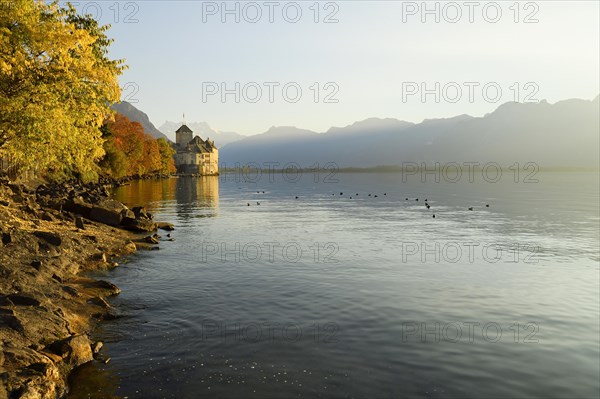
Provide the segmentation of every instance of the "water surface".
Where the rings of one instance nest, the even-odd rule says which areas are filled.
[[[482,179],[424,183],[414,176],[403,181],[402,174],[338,174],[333,181],[309,174],[294,182],[279,175],[258,177],[251,183],[233,175],[209,178],[135,182],[116,191],[116,198],[130,205],[146,203],[157,219],[177,225],[169,242],[164,231],[160,251],[142,252],[106,276],[123,290],[112,302],[124,318],[105,323],[98,335],[106,343],[103,356],[112,358],[108,364],[94,363],[81,369],[71,397],[194,398],[204,396],[246,398],[315,397],[404,397],[429,398],[530,397],[599,397],[599,194],[597,173],[538,173],[538,183],[516,182],[511,175],[493,184]]]

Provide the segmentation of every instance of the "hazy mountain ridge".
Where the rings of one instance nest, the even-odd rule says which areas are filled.
[[[464,115],[443,119],[429,119],[417,124],[391,119],[372,118],[341,128],[332,128],[321,134],[291,127],[273,127],[267,132],[228,144],[220,150],[220,160],[229,166],[248,163],[278,162],[283,165],[289,162],[294,162],[307,167],[317,162],[321,164],[334,162],[341,167],[371,167],[383,165],[400,165],[404,162],[442,162],[496,162],[505,167],[518,163],[534,162],[543,167],[598,167],[600,146],[599,137],[599,96],[592,100],[570,99],[551,104],[544,101],[537,103],[517,103],[511,102],[500,105],[495,111],[480,117]]]
[[[205,122],[193,122],[187,123],[185,124],[197,135],[206,140],[208,138],[215,141],[216,146],[219,148],[228,144],[242,139],[247,137],[234,132],[226,132],[215,130],[209,126],[209,124]],[[167,121],[161,125],[158,130],[159,130],[173,141],[175,141],[175,131],[181,126],[181,122]]]
[[[114,104],[110,108],[119,113],[124,115],[132,121],[140,123],[144,129],[145,132],[155,138],[164,138],[168,140],[170,139],[165,135],[150,122],[148,115],[141,111],[131,104],[125,101]]]

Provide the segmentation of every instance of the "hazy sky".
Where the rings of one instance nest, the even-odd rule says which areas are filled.
[[[416,122],[428,118],[447,117],[465,113],[479,117],[518,95],[520,101],[546,99],[551,102],[574,97],[591,99],[599,94],[599,1],[475,2],[427,2],[428,13],[424,13],[422,2],[367,1],[227,2],[225,6],[231,13],[224,13],[224,2],[178,1],[142,1],[128,2],[100,1],[80,3],[92,15],[102,13],[101,22],[113,24],[108,34],[115,39],[111,56],[126,59],[130,68],[122,77],[123,97],[148,114],[155,125],[160,126],[165,120],[180,121],[184,112],[187,121],[205,121],[217,130],[251,134],[262,133],[272,126],[290,125],[318,131],[372,117],[390,117]],[[230,92],[222,101],[221,92],[223,84]],[[326,96],[338,103],[325,103]],[[423,100],[422,89],[430,90]],[[258,88],[263,96],[258,100]],[[297,96],[298,86],[303,94]]]

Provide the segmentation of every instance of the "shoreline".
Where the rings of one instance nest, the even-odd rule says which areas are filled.
[[[68,391],[68,377],[74,369],[97,359],[102,342],[92,342],[90,335],[101,321],[117,318],[106,298],[119,294],[119,288],[107,281],[87,277],[92,272],[117,268],[119,259],[133,254],[139,249],[155,249],[160,237],[153,233],[159,228],[173,230],[173,225],[166,223],[156,223],[143,207],[128,208],[111,198],[105,184],[68,183],[48,186],[42,182],[15,184],[0,176],[0,323],[0,398],[33,398],[52,399],[64,397]]]

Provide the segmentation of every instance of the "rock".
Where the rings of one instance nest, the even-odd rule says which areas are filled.
[[[137,248],[135,244],[131,241],[129,241],[124,247],[124,251],[128,253],[133,253],[137,251]]]
[[[68,211],[82,216],[88,218],[93,208],[93,206],[85,201],[80,197],[67,201],[64,206],[64,209]]]
[[[37,213],[36,211],[31,205],[27,204],[24,208],[24,211],[34,216],[35,217],[37,217]]]
[[[6,200],[0,200],[0,205],[5,206],[9,206],[10,204],[10,202]]]
[[[4,354],[8,365],[7,369],[18,369],[16,373],[11,376],[3,373],[4,377],[0,374],[0,383],[7,382],[5,378],[8,377],[9,381],[6,385],[6,390],[10,392],[10,398],[29,399],[42,399],[62,397],[66,394],[62,381],[62,376],[58,367],[49,356],[34,349],[30,348],[18,348],[14,347],[5,347]]]
[[[66,286],[62,286],[63,291],[70,295],[75,297],[79,297],[80,296],[78,291],[74,288],[69,286],[64,285]]]
[[[144,207],[138,206],[139,207],[134,207],[130,210],[132,210],[134,214],[136,219],[149,219],[146,209]]]
[[[34,260],[31,262],[31,266],[37,270],[40,271],[43,265],[43,262],[40,260]]]
[[[50,221],[50,222],[54,221],[53,217],[49,214],[46,212],[45,212],[41,215],[41,219],[46,221]]]
[[[0,296],[0,306],[12,306],[10,305],[19,306],[39,306],[41,305],[40,301],[30,296],[21,294],[10,294],[5,296]]]
[[[152,232],[156,230],[156,224],[150,220],[146,219],[136,219],[129,223],[125,224],[122,226],[124,229],[136,232]]]
[[[123,217],[121,223],[122,226],[130,226],[135,224],[137,219],[128,217]]]
[[[106,301],[106,300],[100,297],[94,297],[88,300],[87,299],[87,303],[93,304],[101,307],[106,309],[110,308],[110,306]]]
[[[112,226],[118,226],[121,222],[123,218],[120,211],[110,209],[97,206],[94,206],[90,214],[90,219],[94,220],[98,222]]]
[[[9,183],[8,186],[14,194],[18,195],[22,195],[23,193],[23,188],[21,185],[13,183]]]
[[[174,225],[170,223],[162,222],[157,222],[156,224],[158,229],[160,229],[168,231],[173,231],[174,229]]]
[[[112,199],[105,199],[107,198],[97,201],[96,206],[97,206],[116,212],[121,213],[129,209],[122,203],[116,200]]]
[[[78,229],[84,230],[85,228],[84,222],[82,217],[81,216],[77,216],[75,219],[75,224]]]
[[[63,279],[59,276],[57,274],[53,274],[52,276],[52,280],[53,279],[58,282],[61,283],[63,283]]]
[[[96,286],[103,289],[110,290],[110,295],[116,295],[120,293],[121,291],[117,286],[112,283],[109,282],[104,280],[97,280],[95,283]]]
[[[108,321],[115,320],[119,319],[123,317],[122,315],[116,314],[110,311],[103,311],[105,312],[98,313],[94,313],[90,316],[98,320]]]
[[[92,351],[94,355],[98,354],[103,346],[103,342],[99,341],[92,344]]]
[[[62,219],[69,222],[72,222],[76,220],[76,216],[72,213],[71,212],[63,211],[60,216],[61,216]]]
[[[10,328],[18,332],[23,333],[24,331],[23,325],[17,317],[12,309],[0,308],[0,329],[5,327]],[[1,362],[0,365],[1,367]]]
[[[104,263],[108,262],[108,257],[106,253],[102,252],[95,255],[94,256],[95,259],[99,260],[99,261]]]
[[[56,233],[38,230],[33,233],[36,237],[37,237],[44,240],[45,241],[52,245],[59,246],[61,245],[62,241],[60,235]]]
[[[2,235],[2,242],[5,246],[11,243],[12,241],[12,236],[10,232],[3,232]]]
[[[152,244],[159,244],[159,242],[155,237],[151,236],[147,236],[146,238],[145,236],[143,240],[147,243]]]
[[[75,367],[84,364],[93,360],[93,356],[91,347],[91,343],[88,337],[84,335],[76,335],[54,342],[47,347],[48,350],[60,356],[64,359],[71,365]]]
[[[97,237],[93,235],[87,235],[83,236],[83,237],[90,241],[94,243],[97,243],[98,241]]]
[[[125,219],[136,219],[136,217],[135,213],[131,210],[127,208],[126,208],[121,211],[122,218]]]

